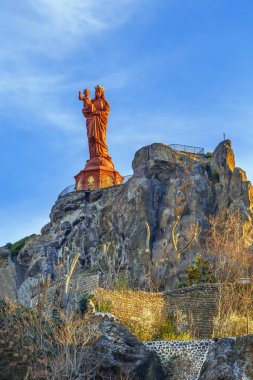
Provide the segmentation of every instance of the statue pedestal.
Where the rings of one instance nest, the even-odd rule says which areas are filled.
[[[96,166],[88,165],[82,170],[74,177],[76,182],[75,185],[75,191],[82,190],[94,190],[100,188],[104,188],[116,185],[123,183],[123,177],[113,168],[105,166],[100,166],[102,165]]]

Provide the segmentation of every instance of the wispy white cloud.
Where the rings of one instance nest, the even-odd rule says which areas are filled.
[[[73,133],[78,131],[80,127],[81,104],[79,114],[70,107],[65,107],[62,99],[63,95],[67,93],[72,94],[72,97],[78,99],[77,92],[81,85],[67,76],[57,74],[53,76],[46,72],[40,72],[36,75],[31,72],[27,66],[24,71],[22,68],[17,68],[16,73],[8,73],[4,76],[0,77],[0,95],[2,100],[0,104],[0,112],[5,113],[7,109],[11,110],[15,105],[15,112],[25,115],[29,115],[29,118],[36,120],[35,124],[20,125],[21,129],[39,128],[56,128],[65,132],[69,132]],[[120,89],[126,85],[130,77],[130,72],[120,69],[103,77],[98,77],[92,81],[87,81],[85,85],[92,88],[95,83],[103,83],[105,86],[110,85],[110,90]]]
[[[79,133],[80,131],[80,124],[81,116],[75,113],[62,110],[61,111],[59,106],[57,107],[52,107],[49,109],[45,110],[45,111],[42,116],[42,120],[44,120],[46,125],[52,126],[57,128],[65,132],[71,132],[71,134]],[[84,125],[85,121],[83,121]]]
[[[35,2],[30,0],[6,2],[1,7],[0,44],[0,92],[1,98],[0,111],[5,111],[15,104],[16,109],[33,116],[37,115],[38,119],[52,124],[67,131],[69,124],[74,118],[70,111],[67,112],[62,102],[56,99],[64,93],[78,87],[71,77],[71,69],[77,69],[81,65],[85,66],[85,62],[77,62],[72,64],[68,73],[60,74],[54,64],[78,49],[83,52],[93,46],[96,39],[105,37],[105,33],[125,23],[143,0],[95,0],[76,0],[72,2],[65,0],[39,0]],[[126,82],[128,76],[121,71],[110,74],[104,73],[104,77],[97,79],[105,79],[104,83],[114,83],[117,88]]]
[[[15,108],[15,113],[27,119],[29,115],[29,119],[36,121],[33,125],[28,124],[19,124],[22,129],[56,127],[65,131],[76,128],[75,127],[77,117],[69,111],[65,109],[61,102],[61,95],[64,91],[63,87],[66,86],[66,77],[59,75],[52,76],[44,72],[37,75],[30,73],[28,68],[24,71],[17,69],[16,74],[8,73],[0,78],[0,95],[2,100],[0,104],[0,112],[5,114],[8,109],[11,114]],[[19,127],[17,122],[16,127]]]
[[[32,0],[25,0],[21,2],[16,1],[7,3],[1,8],[1,45],[4,49],[3,55],[6,57],[30,55],[39,52],[56,58],[58,54],[62,54],[77,47],[81,42],[83,47],[91,42],[88,38],[102,31],[116,27],[125,22],[136,8],[144,0],[95,0],[76,0],[73,2],[66,0],[38,0],[35,2]]]

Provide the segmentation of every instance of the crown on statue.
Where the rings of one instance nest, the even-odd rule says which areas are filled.
[[[105,88],[102,86],[98,84],[98,85],[95,86],[95,89],[100,89],[104,91]]]

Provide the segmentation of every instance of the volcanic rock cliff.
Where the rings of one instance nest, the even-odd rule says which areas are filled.
[[[41,233],[29,240],[16,259],[17,284],[19,297],[22,301],[25,293],[27,300],[37,282],[37,274],[49,274],[54,280],[61,276],[57,265],[68,255],[73,255],[76,251],[81,253],[77,270],[97,269],[103,273],[110,272],[116,268],[121,271],[126,271],[134,286],[143,286],[151,278],[166,278],[167,286],[173,286],[190,260],[199,252],[200,248],[194,241],[186,251],[179,258],[172,241],[172,231],[174,227],[178,237],[178,250],[187,244],[197,223],[203,230],[206,226],[206,216],[217,213],[224,209],[235,210],[239,208],[243,214],[248,235],[248,243],[252,245],[253,235],[252,221],[253,213],[253,189],[243,170],[235,167],[234,156],[229,139],[219,144],[211,156],[197,155],[175,151],[163,144],[153,144],[137,151],[133,161],[133,175],[125,184],[104,189],[74,192],[58,198],[50,214],[50,223],[43,227]]]

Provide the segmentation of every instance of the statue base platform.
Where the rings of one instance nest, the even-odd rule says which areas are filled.
[[[74,177],[76,182],[75,185],[75,191],[84,190],[93,190],[101,188],[104,188],[124,183],[123,182],[123,177],[113,168],[108,167],[104,166],[93,166],[89,165],[82,170]]]

